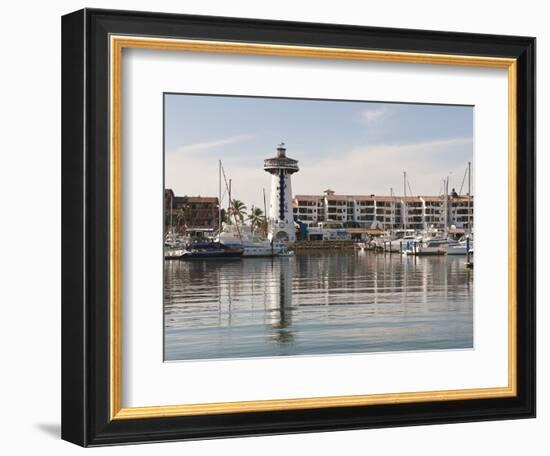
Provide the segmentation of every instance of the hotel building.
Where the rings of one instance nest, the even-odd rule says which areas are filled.
[[[171,189],[165,189],[164,194],[165,216],[165,231],[169,228],[169,219],[171,210],[175,215],[178,210],[182,210],[184,214],[184,218],[183,223],[187,231],[198,231],[211,232],[218,228],[219,222],[219,202],[217,197],[189,196],[176,196]]]
[[[309,228],[315,228],[321,226],[347,228],[362,228],[368,230],[410,229],[419,230],[431,228],[444,229],[447,219],[447,226],[451,227],[458,234],[463,233],[468,227],[469,222],[473,227],[473,214],[474,210],[473,197],[465,195],[449,195],[446,204],[444,196],[412,196],[362,195],[337,195],[332,189],[324,190],[324,195],[295,195],[293,199],[293,211],[295,220],[301,222]],[[445,208],[448,214],[445,218]]]

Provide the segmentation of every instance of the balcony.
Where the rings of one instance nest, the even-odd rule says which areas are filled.
[[[280,170],[284,170],[290,173],[299,172],[298,161],[287,157],[277,157],[277,158],[264,159],[264,170],[271,173],[274,173]]]

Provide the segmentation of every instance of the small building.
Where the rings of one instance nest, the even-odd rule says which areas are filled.
[[[165,227],[167,224],[167,231],[171,224],[176,231],[187,232],[208,233],[218,229],[219,223],[219,201],[217,197],[192,196],[175,196],[171,189],[165,189],[164,195],[165,211]]]

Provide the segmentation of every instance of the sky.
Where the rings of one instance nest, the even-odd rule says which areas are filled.
[[[414,195],[436,195],[442,193],[442,180],[449,175],[449,188],[460,190],[468,163],[473,160],[473,106],[431,105],[321,100],[287,99],[174,94],[165,94],[165,187],[173,189],[176,195],[218,196],[218,160],[222,161],[227,178],[232,178],[232,197],[243,201],[249,207],[263,207],[263,187],[269,199],[270,177],[263,169],[263,160],[276,155],[277,144],[285,142],[288,156],[299,161],[300,171],[292,176],[293,194],[321,194],[327,187],[339,194],[390,194],[390,188],[397,195],[403,195],[403,171],[407,172],[410,188]],[[464,182],[463,193],[467,192],[467,182]]]

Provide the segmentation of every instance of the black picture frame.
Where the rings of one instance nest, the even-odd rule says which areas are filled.
[[[82,446],[323,431],[524,418],[535,417],[535,75],[535,38],[489,35],[216,17],[89,9],[85,9],[64,16],[62,20],[62,438]],[[118,420],[110,420],[109,281],[109,38],[113,34],[198,39],[424,53],[517,58],[517,219],[521,221],[517,227],[517,396],[504,398],[460,400],[227,414]]]

